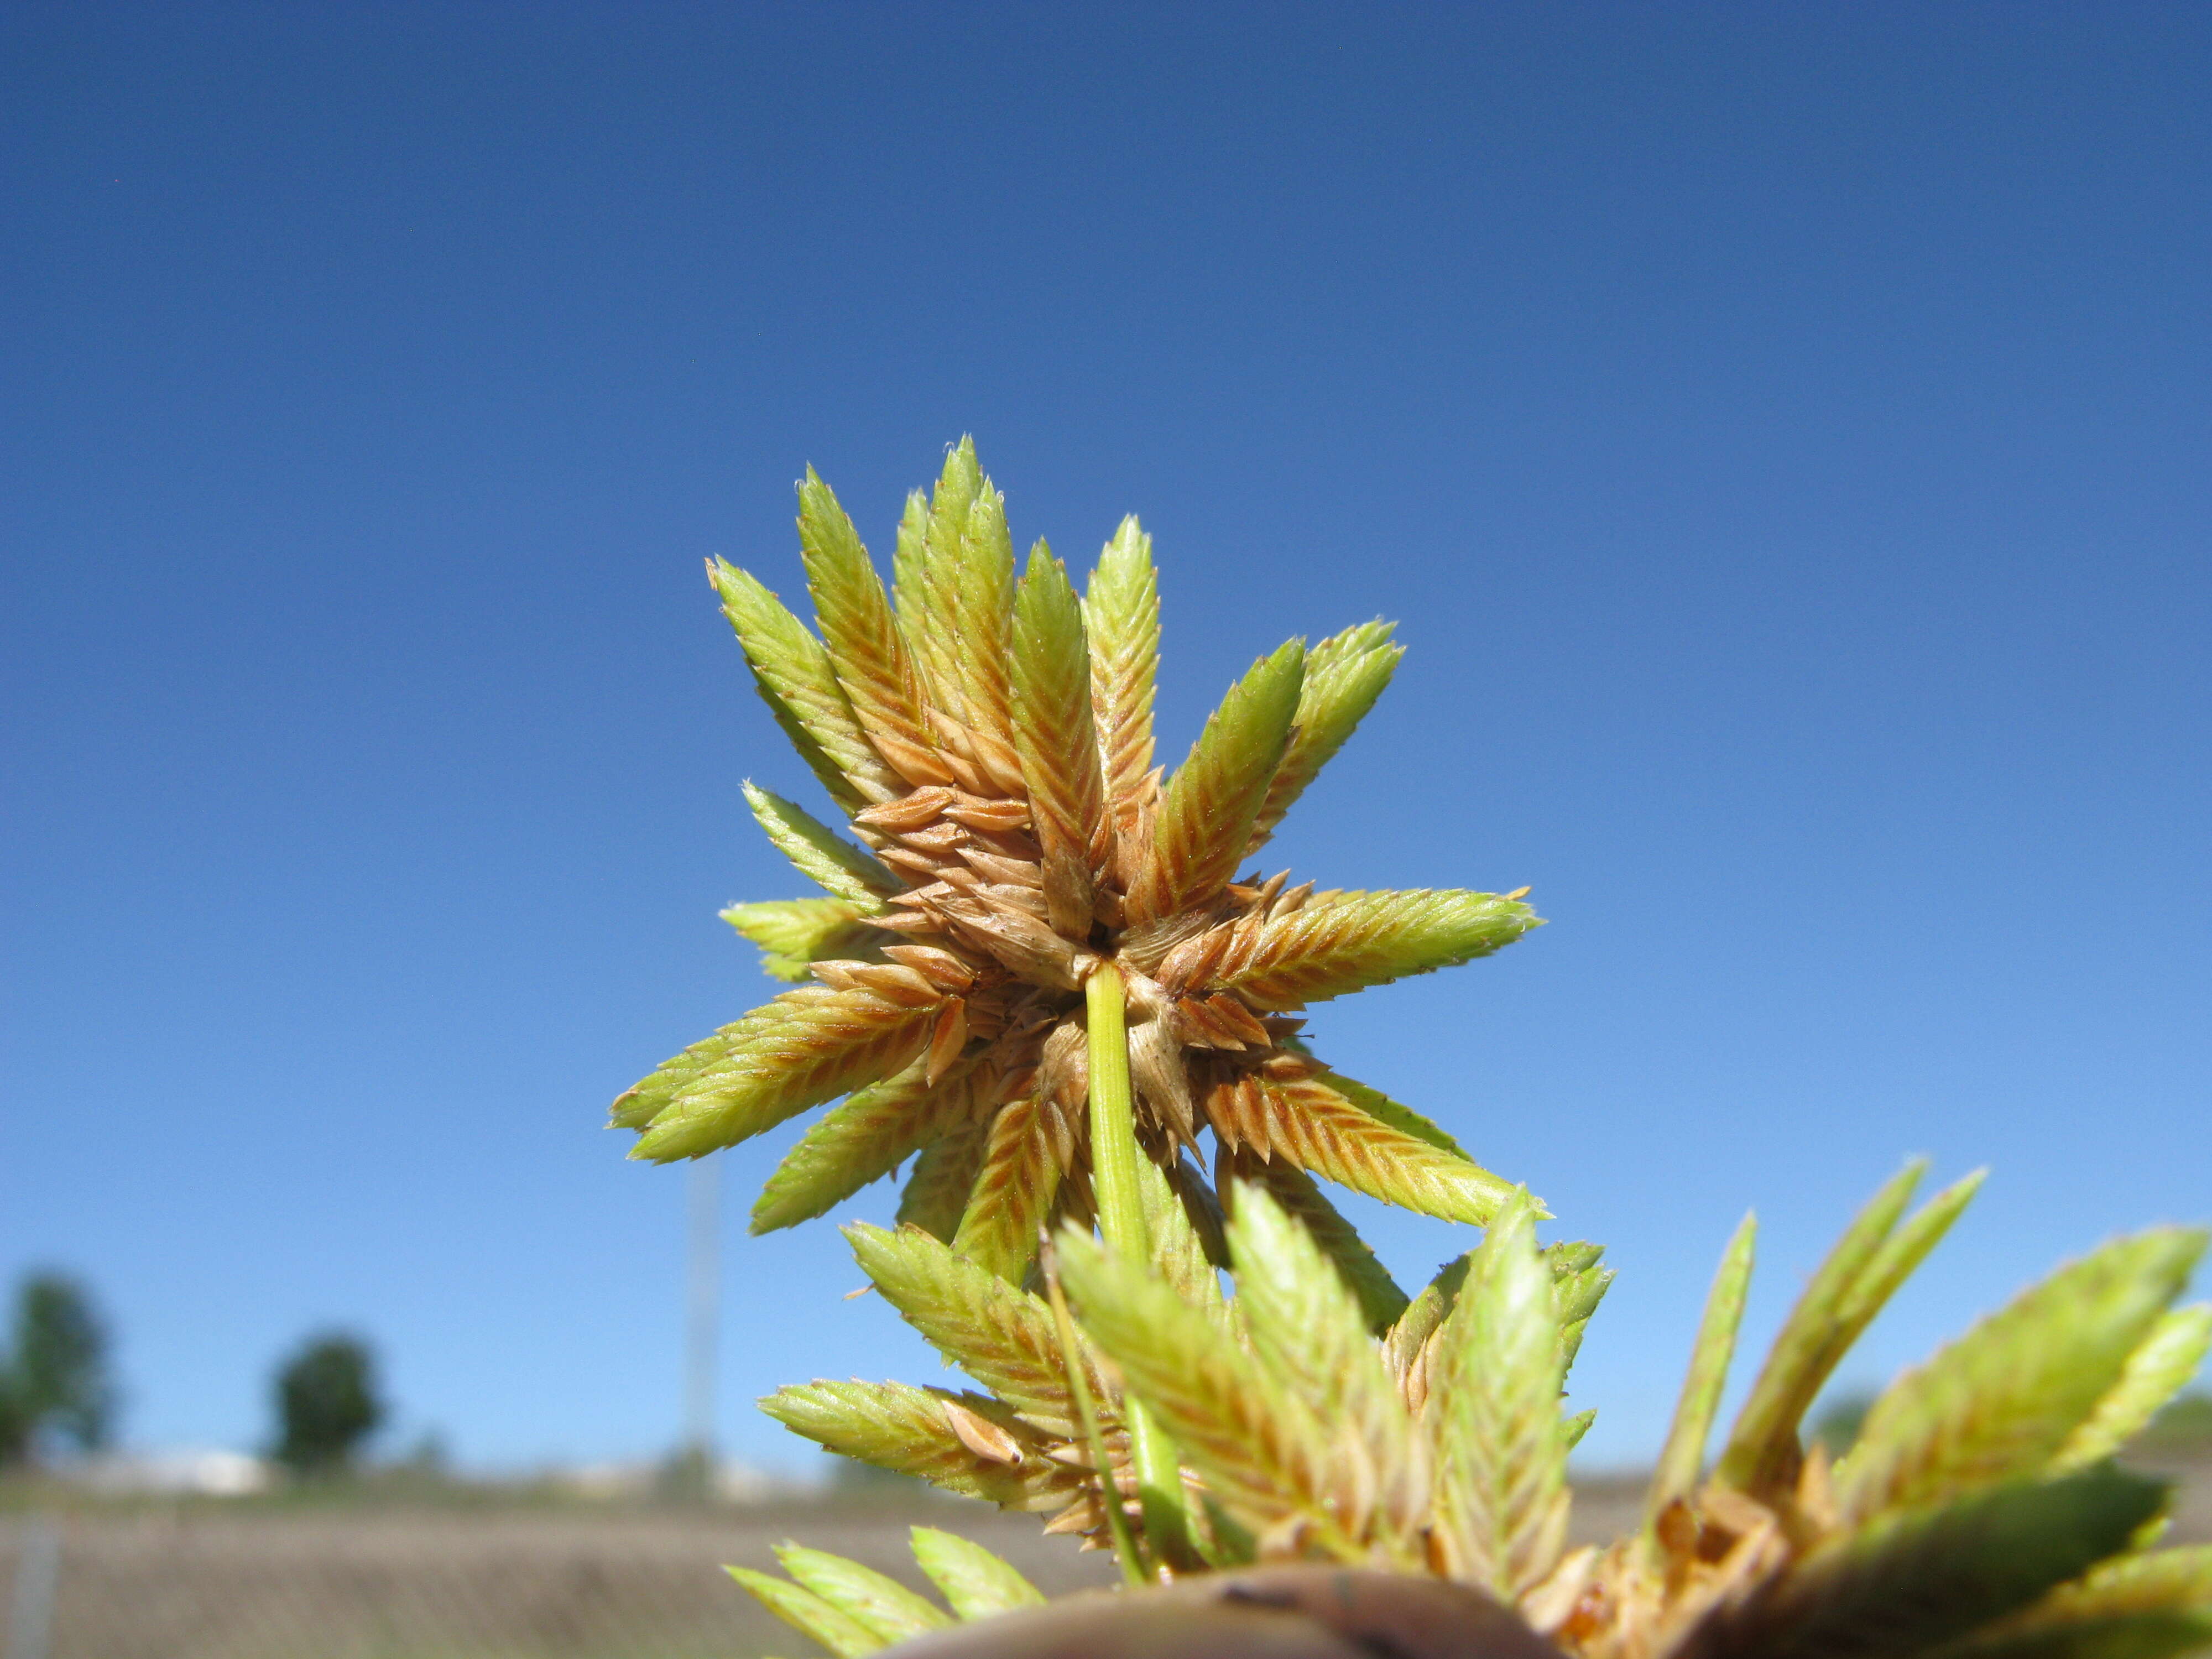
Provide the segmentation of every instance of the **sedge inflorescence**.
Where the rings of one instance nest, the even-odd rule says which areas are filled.
[[[2167,1493],[2113,1461],[2212,1350],[2212,1307],[2177,1307],[2206,1235],[2167,1226],[2115,1241],[2062,1268],[1892,1384],[1839,1462],[1804,1434],[1804,1418],[1861,1334],[1966,1209],[1978,1174],[1912,1208],[1918,1164],[1883,1187],[1805,1285],[1724,1432],[1718,1420],[1753,1267],[1749,1217],[1723,1255],[1639,1524],[1608,1546],[1570,1547],[1568,1456],[1595,1415],[1566,1398],[1583,1331],[1613,1277],[1594,1243],[1537,1242],[1541,1205],[1480,1166],[1437,1124],[1316,1059],[1301,1030],[1308,1005],[1492,952],[1538,924],[1518,892],[1320,892],[1247,866],[1386,686],[1401,653],[1380,622],[1276,650],[1236,684],[1174,774],[1152,764],[1159,607],[1148,538],[1126,520],[1080,594],[1042,542],[1018,575],[1002,501],[964,441],[903,515],[888,589],[830,489],[809,473],[798,521],[817,630],[747,574],[717,561],[709,572],[770,712],[845,820],[842,831],[749,782],[754,815],[819,896],[734,906],[724,914],[793,988],[664,1064],[615,1103],[641,1158],[699,1157],[836,1099],[773,1173],[753,1212],[756,1231],[811,1218],[912,1159],[896,1227],[846,1230],[871,1285],[975,1387],[822,1380],[778,1390],[763,1408],[829,1450],[1014,1510],[1115,1553],[1132,1584],[1191,1578],[1164,1598],[1048,1606],[1009,1565],[944,1532],[917,1528],[915,1553],[945,1606],[854,1561],[792,1545],[778,1551],[787,1577],[732,1569],[763,1603],[839,1655],[920,1640],[921,1653],[1022,1659],[1074,1651],[1139,1651],[1165,1615],[1209,1654],[1401,1652],[1425,1659],[2163,1659],[2212,1645],[2212,1548],[2155,1548]],[[1316,1176],[1485,1232],[1409,1297],[1325,1196]]]
[[[1149,539],[1131,518],[1106,545],[1083,597],[1042,541],[1018,574],[1003,502],[965,441],[951,451],[933,495],[908,500],[888,591],[835,495],[811,472],[799,488],[799,539],[819,631],[811,630],[754,577],[719,561],[709,570],[764,700],[848,825],[849,838],[788,800],[748,784],[746,796],[769,838],[824,890],[819,897],[733,906],[725,915],[763,948],[769,972],[808,981],[669,1060],[615,1103],[614,1122],[639,1131],[635,1158],[693,1157],[743,1140],[824,1101],[852,1097],[813,1127],[773,1175],[754,1212],[757,1231],[795,1224],[914,1158],[899,1214],[1017,1279],[1034,1256],[1040,1224],[1091,1212],[1085,981],[1109,963],[1126,988],[1128,1057],[1142,1146],[1181,1187],[1195,1188],[1205,1131],[1229,1170],[1267,1181],[1306,1210],[1325,1204],[1307,1175],[1453,1220],[1485,1223],[1509,1189],[1424,1116],[1316,1060],[1298,1037],[1307,1005],[1496,951],[1539,923],[1520,896],[1469,891],[1344,892],[1240,872],[1382,693],[1401,653],[1382,622],[1279,647],[1235,685],[1172,775],[1152,763],[1160,609]]]

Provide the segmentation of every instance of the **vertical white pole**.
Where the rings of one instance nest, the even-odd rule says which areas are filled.
[[[690,1164],[688,1182],[689,1234],[688,1300],[686,1327],[684,1423],[685,1448],[700,1458],[702,1478],[711,1488],[716,1401],[715,1374],[718,1346],[720,1242],[719,1219],[720,1161],[711,1154]]]

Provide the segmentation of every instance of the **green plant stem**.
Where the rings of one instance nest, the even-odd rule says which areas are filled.
[[[1084,1361],[1060,1280],[1050,1241],[1046,1240],[1040,1255],[1043,1276],[1064,1358],[1070,1392],[1099,1480],[1101,1504],[1123,1577],[1134,1588],[1148,1583],[1148,1569],[1132,1535],[1086,1378]]]
[[[1108,1248],[1135,1261],[1149,1259],[1149,1246],[1136,1172],[1137,1147],[1127,1048],[1124,988],[1119,971],[1110,963],[1101,963],[1085,983],[1089,1072],[1089,1125],[1093,1182],[1102,1238]],[[1195,1562],[1178,1457],[1171,1441],[1133,1396],[1127,1396],[1125,1413],[1147,1537],[1157,1559],[1176,1564]]]

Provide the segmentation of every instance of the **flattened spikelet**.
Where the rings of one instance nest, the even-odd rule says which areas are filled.
[[[1510,1601],[1549,1573],[1564,1544],[1567,1511],[1565,1445],[1559,1412],[1561,1372],[1552,1275],[1534,1248],[1532,1211],[1523,1197],[1502,1213],[1472,1259],[1467,1280],[1437,1334],[1437,1377],[1425,1419],[1431,1429],[1439,1492],[1440,1531],[1452,1573]]]
[[[912,1549],[917,1563],[944,1596],[956,1616],[963,1621],[972,1621],[1023,1607],[1041,1605],[1045,1598],[1018,1570],[984,1547],[950,1532],[917,1525],[911,1529]]]
[[[793,1582],[860,1623],[879,1644],[890,1644],[950,1626],[953,1620],[942,1609],[891,1579],[847,1558],[787,1542],[776,1547],[775,1555]]]
[[[1044,887],[1049,918],[1057,930],[1075,939],[1088,937],[1093,908],[1092,870],[1104,849],[1104,796],[1090,693],[1090,665],[1079,604],[1061,566],[1039,544],[1017,596],[1012,639],[1014,734],[1037,837],[1044,855]]]
[[[1003,1279],[1018,1284],[1037,1253],[1041,1229],[1051,1212],[1063,1171],[1053,1157],[1050,1143],[1039,1127],[1040,1102],[1027,1097],[1002,1107],[992,1124],[982,1159],[952,1243],[954,1249]]]
[[[893,1232],[858,1224],[845,1230],[860,1264],[885,1297],[926,1340],[1001,1401],[1054,1433],[1072,1437],[1075,1428],[1065,1358],[1049,1308],[1040,1299],[929,1236],[908,1228]],[[1103,1408],[1108,1427],[1115,1427],[1117,1389],[1109,1386],[1088,1345],[1078,1340],[1093,1402]]]
[[[927,1085],[920,1061],[891,1078],[856,1092],[816,1122],[777,1165],[752,1209],[750,1231],[762,1234],[817,1217],[873,1182],[891,1173],[902,1161],[969,1114],[969,1089],[964,1075],[945,1079],[933,1090]]]
[[[1230,1144],[1252,1146],[1355,1191],[1431,1216],[1485,1226],[1513,1188],[1490,1171],[1377,1121],[1316,1077],[1280,1080],[1255,1076],[1215,1089],[1207,1099],[1207,1113],[1218,1133]]]
[[[2212,1345],[2212,1304],[2198,1304],[2165,1314],[2130,1357],[2118,1382],[2104,1395],[2088,1418],[2073,1431],[2052,1462],[2053,1473],[2082,1468],[2120,1451],[2197,1372]]]
[[[719,913],[721,920],[763,950],[763,972],[784,981],[805,980],[812,962],[824,959],[871,959],[894,938],[863,921],[864,906],[831,896],[731,905]]]
[[[1091,665],[1094,717],[1107,798],[1121,827],[1132,827],[1152,765],[1154,750],[1152,717],[1160,634],[1158,597],[1149,538],[1133,515],[1124,520],[1113,539],[1107,544],[1091,579],[1083,607]]]
[[[2111,1243],[2051,1275],[1895,1384],[1876,1402],[1850,1455],[1837,1471],[1838,1510],[1848,1520],[1864,1520],[1893,1508],[1932,1504],[2001,1480],[2041,1473],[2121,1377],[2130,1357],[2150,1334],[2203,1253],[2205,1236],[2200,1231],[2164,1227]]]
[[[1514,942],[1540,922],[1528,905],[1495,895],[1467,891],[1316,893],[1297,909],[1252,927],[1238,927],[1205,982],[1208,988],[1231,988],[1262,1011],[1291,1009],[1413,975],[1465,963]]]
[[[1129,915],[1133,921],[1170,915],[1213,895],[1229,882],[1250,837],[1251,828],[1288,743],[1302,681],[1304,647],[1293,640],[1254,665],[1209,719],[1185,763],[1168,784],[1146,858],[1129,894]]]
[[[1232,1339],[1142,1267],[1105,1253],[1087,1237],[1064,1228],[1055,1241],[1061,1273],[1086,1328],[1121,1370],[1127,1387],[1157,1413],[1184,1456],[1204,1476],[1212,1494],[1244,1525],[1259,1534],[1303,1524],[1322,1552],[1348,1560],[1364,1553],[1344,1532],[1328,1506],[1330,1480],[1322,1449],[1328,1437],[1322,1425]]]
[[[1309,649],[1293,738],[1256,818],[1246,857],[1263,846],[1291,805],[1347,739],[1388,684],[1404,648],[1389,642],[1395,624],[1377,621],[1350,628]]]
[[[656,1162],[695,1156],[748,1139],[797,1113],[900,1070],[918,1054],[934,1008],[913,1008],[865,990],[836,990],[817,984],[788,992],[669,1060],[616,1101],[615,1123],[644,1129],[630,1156]]]
[[[746,781],[742,786],[746,800],[769,840],[801,872],[834,896],[872,911],[881,909],[885,900],[901,890],[897,879],[872,856],[849,843],[802,808]]]
[[[1382,1521],[1383,1546],[1408,1567],[1417,1562],[1416,1537],[1430,1503],[1425,1458],[1417,1458],[1412,1421],[1370,1338],[1366,1316],[1306,1231],[1257,1185],[1233,1187],[1229,1237],[1244,1321],[1254,1356],[1333,1431],[1328,1449],[1333,1507],[1349,1534],[1365,1535],[1371,1504]]]
[[[909,784],[949,784],[954,776],[940,757],[928,723],[922,687],[866,550],[830,490],[811,471],[800,489],[802,554],[830,660],[864,732],[883,760]]]
[[[708,574],[754,675],[757,690],[796,749],[841,810],[850,812],[891,798],[903,787],[902,780],[885,764],[867,738],[819,640],[763,586],[750,574],[717,559],[709,563]]]
[[[758,1402],[763,1412],[832,1452],[893,1472],[914,1475],[949,1491],[996,1504],[1001,1508],[1034,1511],[1059,1508],[1081,1497],[1089,1476],[1049,1458],[1049,1443],[1004,1407],[981,1395],[893,1383],[820,1381],[782,1389]],[[1016,1464],[981,1456],[960,1438],[945,1409],[947,1403],[981,1418],[1012,1441],[1021,1457]]]
[[[1222,1176],[1225,1191],[1232,1181],[1262,1186],[1282,1209],[1306,1229],[1339,1279],[1357,1301],[1368,1329],[1379,1334],[1391,1327],[1408,1308],[1408,1298],[1370,1249],[1306,1173],[1285,1161],[1264,1159],[1248,1149],[1222,1154]]]
[[[947,1243],[954,1237],[981,1164],[988,1141],[988,1125],[972,1119],[951,1128],[922,1150],[909,1176],[896,1215],[899,1224],[914,1225]]]

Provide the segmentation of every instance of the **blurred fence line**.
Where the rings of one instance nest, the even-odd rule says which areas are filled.
[[[602,1515],[270,1510],[235,1513],[186,1505],[132,1514],[94,1511],[0,1520],[0,1582],[10,1593],[9,1659],[748,1659],[764,1652],[806,1653],[811,1645],[769,1618],[720,1571],[723,1562],[772,1568],[771,1546],[788,1536],[848,1554],[923,1589],[907,1549],[908,1517],[812,1509],[766,1514],[742,1511],[613,1511]],[[1037,1535],[1034,1522],[961,1506],[919,1517],[980,1538],[1055,1591],[1106,1581],[1105,1559]]]
[[[323,1508],[191,1503],[164,1508],[82,1507],[53,1514],[0,1516],[0,1591],[9,1597],[8,1659],[756,1659],[762,1654],[806,1655],[812,1645],[769,1618],[720,1570],[723,1563],[772,1567],[772,1547],[787,1537],[852,1556],[922,1589],[907,1547],[913,1522],[956,1529],[1003,1553],[1050,1594],[1110,1581],[1108,1559],[1040,1535],[1034,1520],[949,1501],[893,1510],[823,1504],[768,1508],[557,1510]],[[1641,1486],[1625,1480],[1578,1482],[1575,1532],[1578,1541],[1611,1538],[1636,1523]],[[2162,1471],[2182,1478],[2172,1542],[2212,1541],[2212,1462],[2181,1462]]]

